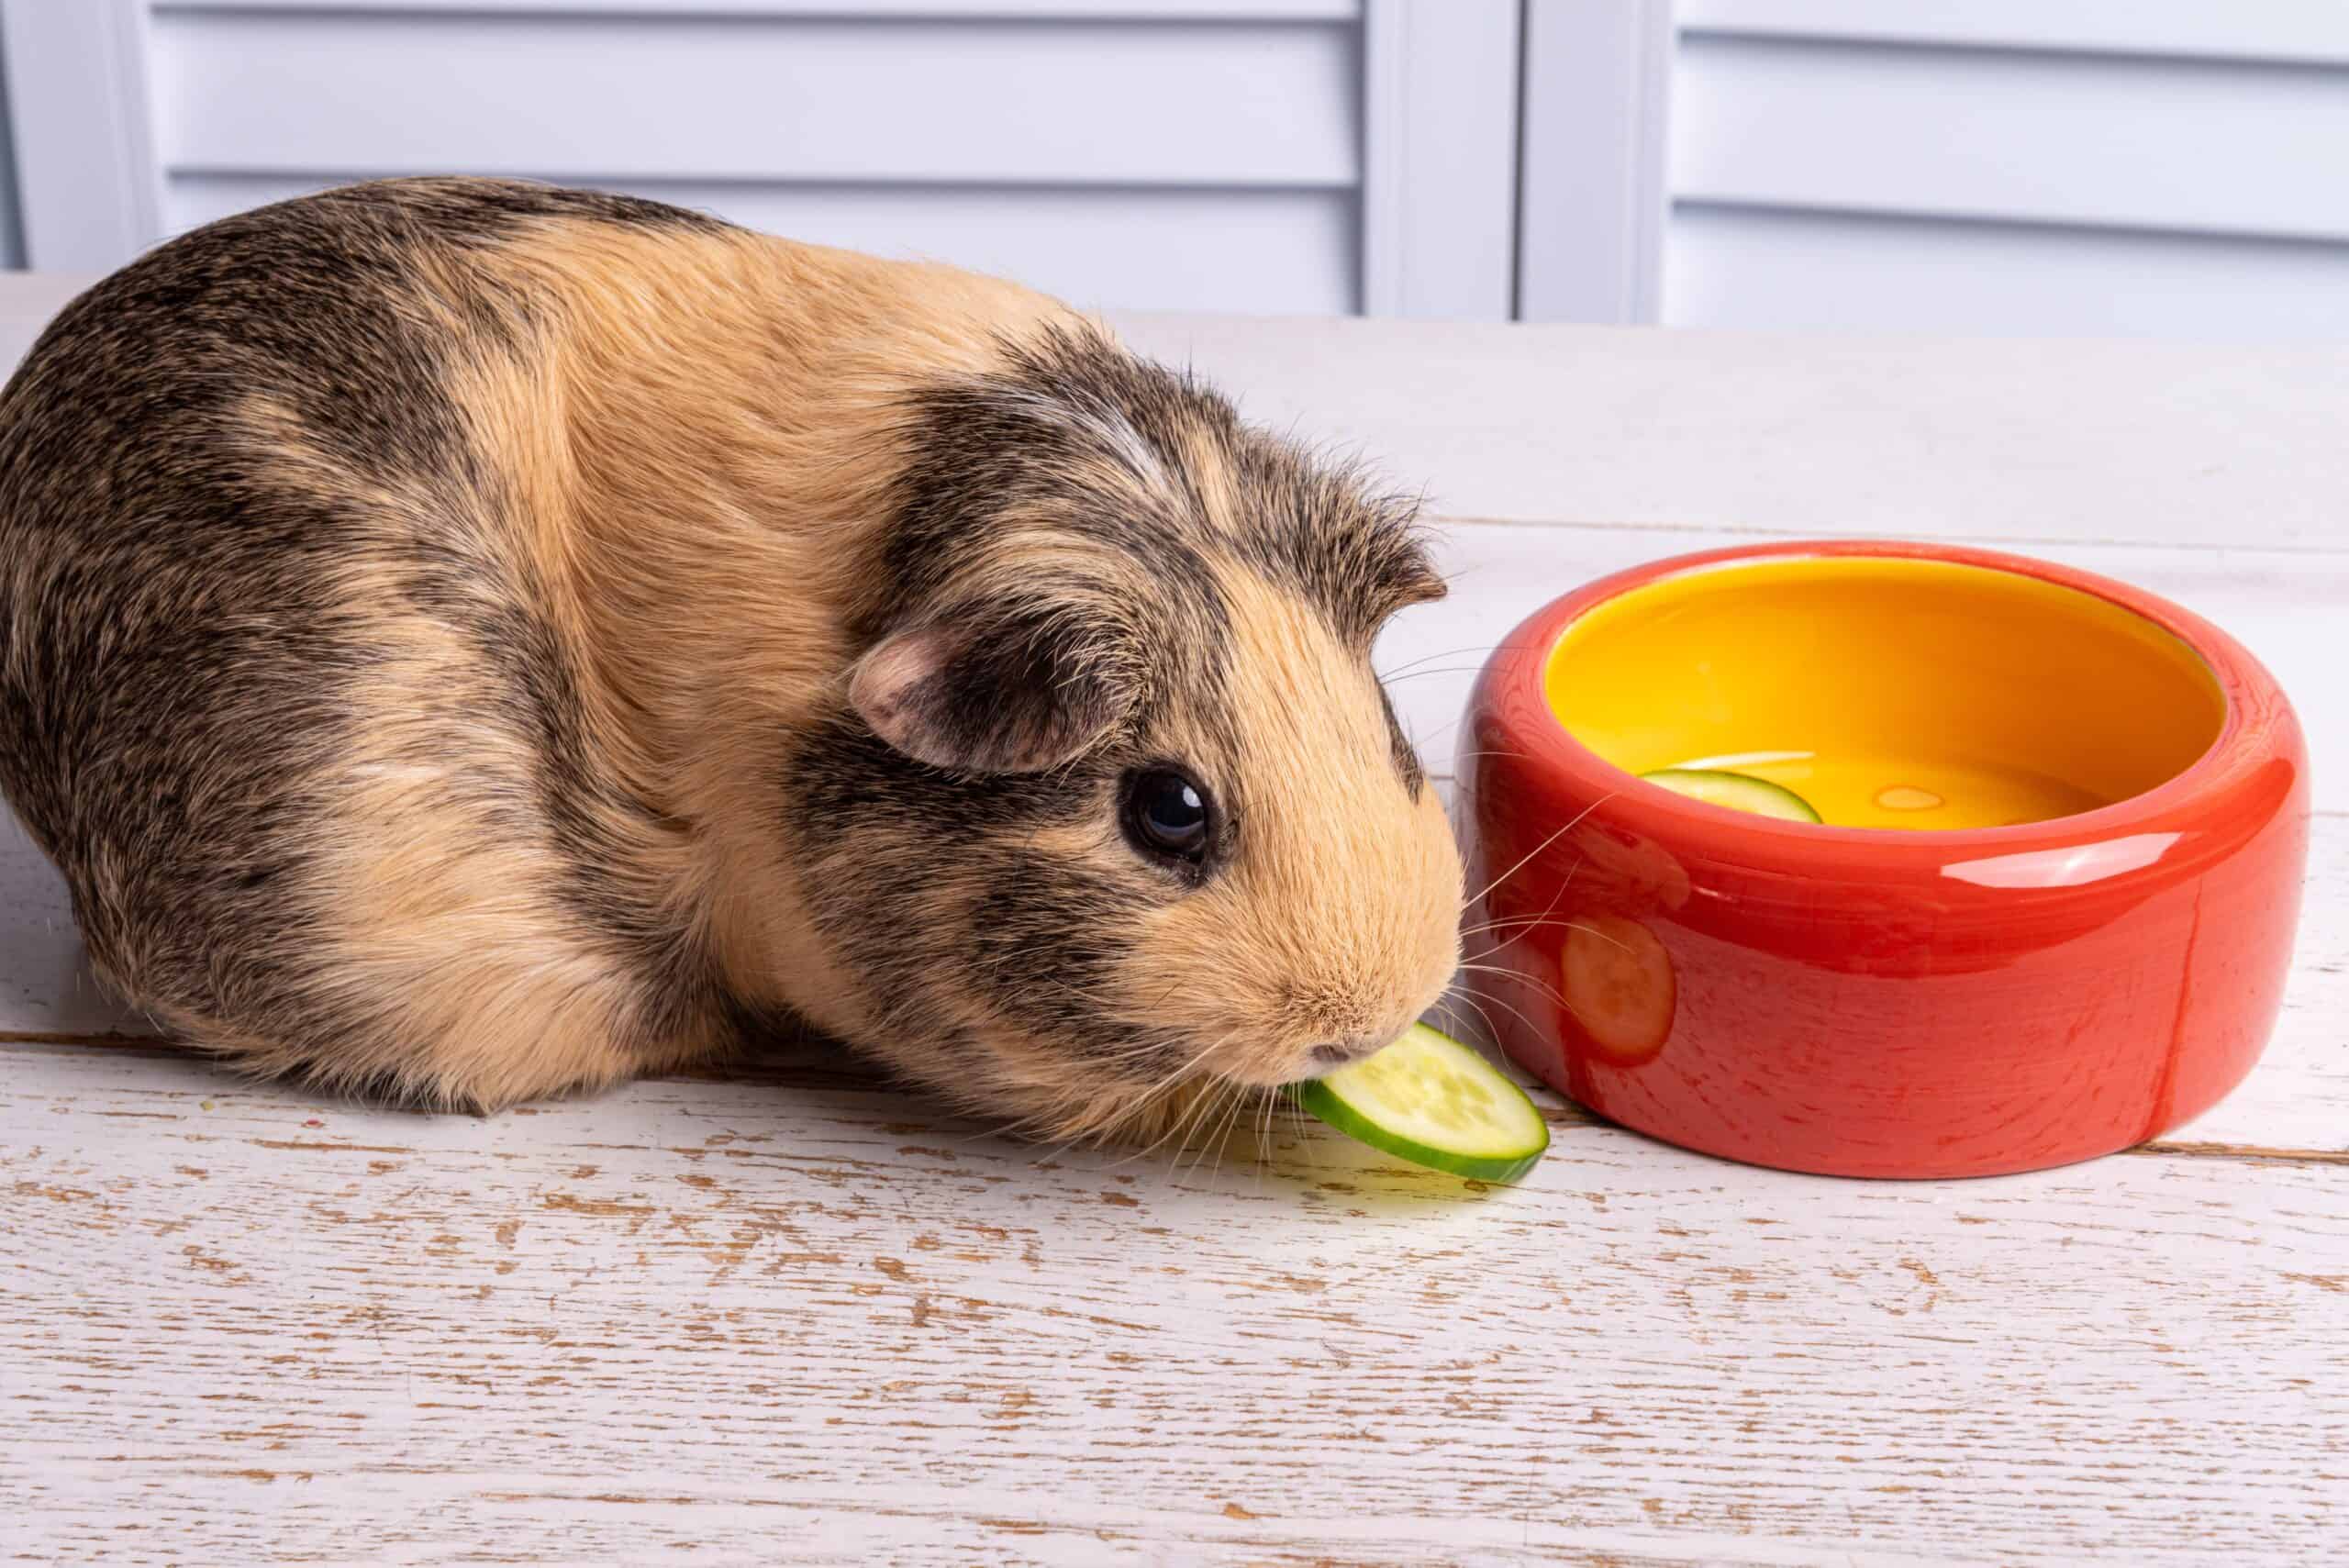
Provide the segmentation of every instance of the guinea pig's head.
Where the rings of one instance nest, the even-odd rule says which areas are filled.
[[[1360,1058],[1392,1040],[1442,996],[1456,968],[1463,872],[1443,811],[1370,664],[1374,635],[1397,608],[1442,593],[1407,506],[1365,492],[1353,476],[1239,421],[1226,401],[1088,331],[1056,330],[1008,354],[998,372],[929,387],[914,401],[892,523],[870,565],[871,605],[834,720],[793,770],[811,913],[860,992],[866,1044],[907,1073],[1049,1138],[1146,1131],[1173,1106],[1226,1090],[1239,1100]]]

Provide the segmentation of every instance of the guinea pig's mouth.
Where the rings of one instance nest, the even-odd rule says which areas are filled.
[[[1035,1139],[1150,1148],[1187,1148],[1225,1139],[1241,1127],[1266,1127],[1292,1086],[1372,1057],[1403,1032],[1400,1029],[1319,1040],[1279,1040],[1243,1029],[1203,1039],[1158,1025],[1085,1037],[1073,1060],[1065,1032],[1053,1054],[1040,1054],[1038,1034],[985,1040],[999,1072],[989,1097],[1008,1117],[1008,1132]],[[1054,1055],[1061,1065],[1039,1071]]]
[[[1317,1078],[1367,1059],[1399,1037],[1401,1031],[1354,1037],[1282,1050],[1244,1066],[1220,1066],[1210,1074],[1238,1088],[1273,1093],[1302,1081]]]

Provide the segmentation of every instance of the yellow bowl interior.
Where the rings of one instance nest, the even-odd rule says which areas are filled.
[[[2226,700],[2207,664],[2175,635],[2109,600],[2025,575],[1965,564],[1891,558],[1820,556],[1700,569],[1636,588],[1577,617],[1553,652],[1544,678],[1550,704],[1567,730],[1600,757],[1631,773],[1693,765],[1763,777],[1800,794],[1830,825],[1938,828],[1998,826],[2071,815],[2143,793],[2180,773],[2209,750],[2223,726]]]

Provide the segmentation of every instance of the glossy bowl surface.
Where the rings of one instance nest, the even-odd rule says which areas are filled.
[[[1952,547],[1839,540],[1734,550],[1654,562],[1568,593],[1517,628],[1482,671],[1462,732],[1458,809],[1473,887],[1486,888],[1468,918],[1471,975],[1503,1045],[1524,1067],[1603,1115],[1675,1143],[1757,1163],[1845,1175],[1943,1176],[2037,1169],[2127,1148],[2203,1111],[2247,1073],[2272,1028],[2289,961],[2307,847],[2306,749],[2290,706],[2270,675],[2232,638],[2183,609],[2128,586],[2042,562]],[[1740,814],[1641,782],[1635,773],[1698,762],[1754,773],[1816,797],[1825,826]]]

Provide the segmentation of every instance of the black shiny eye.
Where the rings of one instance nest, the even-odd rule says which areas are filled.
[[[1127,784],[1124,816],[1127,833],[1140,848],[1155,856],[1197,864],[1204,861],[1210,835],[1211,804],[1205,788],[1178,771],[1155,767],[1134,774]]]

